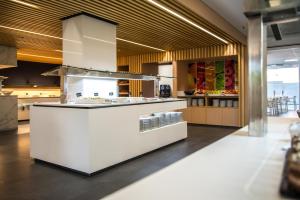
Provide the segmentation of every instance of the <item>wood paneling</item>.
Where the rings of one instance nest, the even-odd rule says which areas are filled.
[[[129,65],[130,72],[135,72],[142,73],[142,63],[164,62],[168,62],[180,60],[203,59],[207,58],[227,56],[237,56],[238,64],[238,82],[240,94],[239,100],[240,114],[239,112],[240,120],[240,124],[244,126],[247,122],[245,117],[247,109],[245,104],[246,96],[246,73],[247,71],[246,56],[245,52],[247,47],[239,43],[235,43],[227,45],[221,45],[190,49],[170,51],[164,52],[155,53],[143,54],[132,56],[119,56],[117,61],[118,65]],[[130,89],[134,97],[138,95],[142,88],[141,81],[130,81]]]
[[[28,49],[35,50],[37,55],[44,56],[49,56],[56,50],[62,50],[62,42],[60,38],[62,37],[62,29],[61,18],[75,14],[83,11],[118,23],[117,32],[117,37],[150,46],[170,51],[181,49],[194,48],[215,45],[225,44],[216,38],[172,15],[145,0],[96,0],[90,1],[66,0],[62,1],[54,0],[30,0],[29,2],[39,7],[38,9],[25,6],[12,1],[0,0],[1,9],[0,28],[0,44],[15,46],[19,49],[27,50]],[[174,11],[203,27],[220,37],[226,40],[230,43],[239,42],[217,27],[176,1],[172,0],[156,0],[156,1]],[[124,56],[142,54],[160,51],[117,40],[118,56]],[[55,38],[20,31],[19,29],[54,36]],[[180,52],[176,57],[185,57]],[[10,29],[4,27],[10,27]]]

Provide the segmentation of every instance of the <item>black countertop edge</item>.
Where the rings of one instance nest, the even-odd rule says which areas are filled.
[[[66,16],[60,19],[60,20],[64,21],[62,20],[66,20],[77,16],[83,15],[91,17],[101,21],[103,21],[117,26],[118,24],[118,23],[107,19],[102,17],[98,16],[82,11],[83,12],[76,13],[72,15],[68,16]]]
[[[66,106],[56,106],[55,104],[51,105],[44,104],[35,104],[32,106],[41,107],[50,107],[67,108],[84,109],[90,109],[103,108],[116,107],[129,106],[138,105],[149,104],[164,103],[169,102],[186,101],[182,99],[177,99],[175,100],[168,100],[153,102],[134,103],[122,104],[113,104],[97,106],[83,106],[85,105],[79,106],[74,106],[70,105]]]
[[[201,95],[186,95],[184,96],[177,96],[177,98],[207,98],[205,97],[210,98],[239,98],[239,95],[229,96],[223,95],[215,96],[211,96],[207,95],[209,96]]]
[[[56,97],[18,97],[18,99],[31,99],[44,98],[59,98],[57,99],[61,98],[58,96]]]

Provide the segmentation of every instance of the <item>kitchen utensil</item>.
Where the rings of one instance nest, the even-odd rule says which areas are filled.
[[[193,95],[195,91],[196,90],[188,90],[184,91],[185,95]]]

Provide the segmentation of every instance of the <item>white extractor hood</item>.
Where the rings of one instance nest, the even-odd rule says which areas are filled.
[[[17,65],[17,58],[16,47],[11,47],[0,45],[0,69],[7,68],[16,67]]]

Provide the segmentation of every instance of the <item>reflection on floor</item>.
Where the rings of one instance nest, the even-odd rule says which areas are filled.
[[[286,113],[284,113],[278,116],[278,117],[291,118],[298,118],[297,112],[295,111],[289,111]]]
[[[24,133],[30,128],[25,124],[21,124],[19,131],[26,134],[16,134],[16,132],[7,132],[0,135],[0,200],[9,199],[9,200],[18,199],[86,199],[99,199],[161,169],[181,159],[206,146],[214,142],[236,130],[237,128],[204,126],[188,125],[188,139],[178,142],[122,164],[96,174],[92,177],[88,177],[53,166],[41,163],[36,163],[29,157],[29,134]]]
[[[18,134],[22,134],[29,133],[30,132],[30,128],[29,123],[28,121],[21,121],[23,122],[19,122],[18,127]]]

